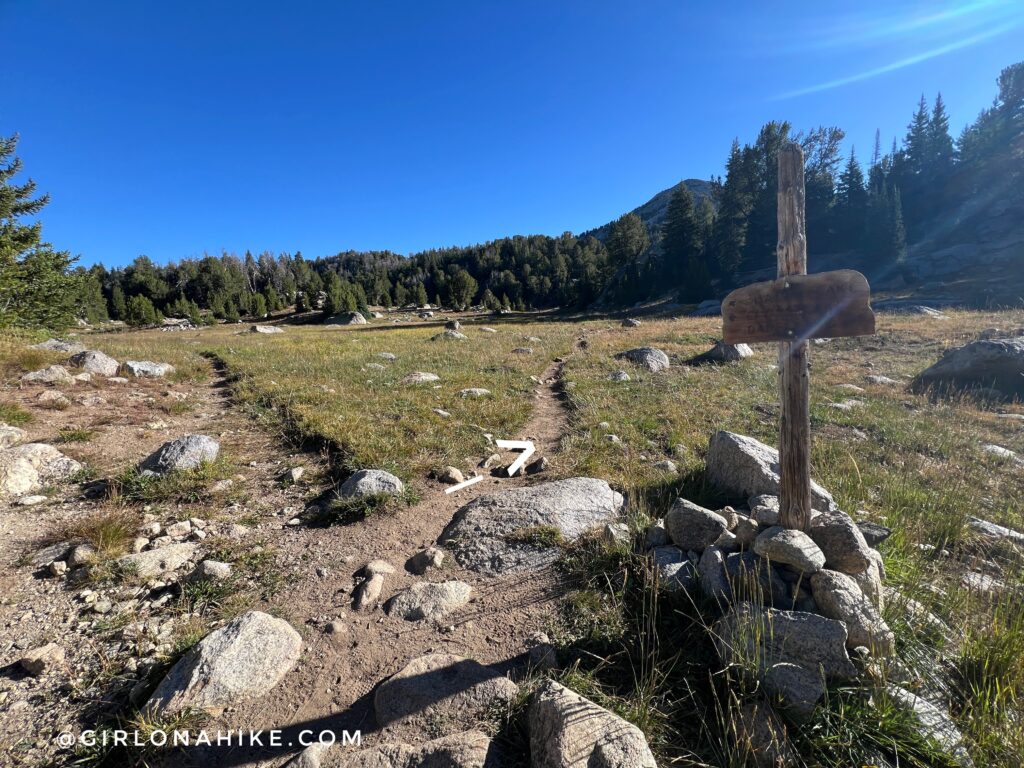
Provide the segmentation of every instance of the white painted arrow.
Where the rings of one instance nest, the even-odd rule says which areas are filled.
[[[510,440],[496,440],[495,444],[500,448],[514,450],[521,450],[522,452],[519,456],[507,469],[508,476],[514,476],[536,450],[533,442],[524,440],[520,441]]]
[[[449,487],[444,490],[447,495],[457,491],[481,481],[484,479],[484,475],[478,475],[455,485]]]

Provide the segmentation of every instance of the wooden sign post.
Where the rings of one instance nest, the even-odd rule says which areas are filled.
[[[874,316],[870,308],[868,283],[865,277],[852,269],[807,276],[804,154],[798,144],[788,144],[780,150],[778,158],[778,280],[743,287],[729,294],[723,303],[723,338],[728,343],[779,341],[780,431],[780,522],[784,527],[806,530],[811,516],[811,499],[808,340],[814,338],[871,335],[875,330]]]

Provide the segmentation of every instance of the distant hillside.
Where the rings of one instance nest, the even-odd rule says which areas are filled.
[[[629,212],[637,215],[643,220],[652,236],[652,240],[657,239],[656,235],[661,229],[664,222],[666,211],[672,194],[684,183],[694,195],[695,204],[699,204],[702,199],[711,195],[711,185],[709,181],[697,179],[687,179],[658,193],[645,203]],[[582,233],[580,237],[590,235],[595,237],[603,242],[607,238],[613,221],[592,230]]]

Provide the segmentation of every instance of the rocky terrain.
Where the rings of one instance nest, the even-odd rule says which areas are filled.
[[[692,354],[666,342],[693,320],[582,324],[532,382],[526,421],[511,434],[465,432],[479,454],[423,474],[395,475],[395,466],[353,466],[328,442],[300,438],[272,405],[250,399],[214,357],[122,360],[102,336],[34,344],[14,338],[5,349],[5,411],[10,424],[0,426],[0,665],[0,759],[12,765],[88,764],[417,766],[422,765],[654,766],[670,755],[684,764],[709,764],[655,719],[681,710],[665,693],[631,699],[617,674],[710,675],[726,711],[697,717],[721,724],[722,764],[819,765],[810,736],[851,690],[867,692],[898,745],[863,741],[860,753],[884,765],[978,764],[979,736],[962,732],[964,707],[916,655],[926,648],[952,667],[973,635],[949,600],[982,595],[995,627],[1015,627],[1006,596],[1018,595],[1024,535],[973,510],[961,533],[918,536],[867,510],[844,507],[850,489],[815,483],[813,519],[807,532],[780,527],[778,453],[756,437],[724,429],[711,430],[698,457],[682,443],[663,446],[632,434],[634,420],[675,418],[662,399],[699,376],[741,398],[733,377],[759,377],[753,350],[719,343]],[[838,430],[876,429],[868,414],[899,388],[906,410],[957,398],[1001,430],[1017,422],[1024,346],[1016,333],[993,329],[969,336],[905,382],[893,365],[868,373],[865,385],[829,383],[841,396],[823,406]],[[191,744],[177,748],[60,743],[59,735],[122,729],[144,734],[174,730],[281,729],[280,744]],[[452,388],[444,408],[417,405],[444,424],[504,396],[502,377],[469,387],[451,373],[401,370],[389,397],[406,398],[410,387]],[[474,345],[496,334],[518,360],[551,340],[452,320],[422,344],[475,356]],[[1003,494],[1014,494],[1022,458],[1003,440],[979,444],[977,462],[995,461]],[[633,654],[627,643],[675,644],[662,623],[672,622],[696,657]],[[963,585],[963,593],[935,587],[935,603],[921,602],[926,561]],[[496,438],[531,440],[538,452],[511,477],[515,453],[496,447]],[[619,627],[621,649],[593,643],[649,603],[639,628]],[[358,375],[384,375],[397,356],[383,352]],[[626,396],[615,423],[593,421],[612,406],[592,404]],[[252,333],[249,344],[290,343],[278,333]],[[329,331],[351,344],[373,328]],[[621,481],[622,472],[661,480],[642,486]],[[327,731],[340,743],[307,745]],[[340,742],[344,731],[362,733],[358,744]],[[632,658],[654,666],[629,673]],[[1020,639],[1003,629],[1007,649]]]

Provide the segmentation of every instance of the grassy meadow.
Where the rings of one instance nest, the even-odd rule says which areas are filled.
[[[503,324],[492,334],[471,325],[462,328],[467,340],[434,339],[443,329],[434,324],[383,324],[356,327],[288,326],[283,334],[239,333],[239,326],[222,326],[196,331],[166,333],[157,331],[100,335],[89,343],[119,359],[149,359],[170,362],[178,367],[178,375],[208,374],[212,363],[220,365],[232,382],[235,396],[247,406],[271,409],[282,415],[291,431],[333,447],[348,470],[370,467],[388,469],[407,480],[439,466],[464,464],[465,458],[487,453],[486,432],[499,437],[515,435],[530,417],[536,380],[556,357],[569,353],[580,327],[570,323],[531,322]],[[434,373],[438,382],[405,385],[401,379],[414,372]],[[471,388],[485,388],[492,394],[482,397],[460,397],[460,391]],[[524,348],[532,349],[532,355],[512,351]],[[379,357],[382,353],[394,355],[394,360]]]
[[[722,428],[775,443],[779,421],[775,346],[759,345],[751,359],[723,366],[690,366],[686,361],[709,348],[721,328],[719,318],[648,319],[635,329],[604,318],[577,322],[526,317],[466,323],[464,341],[433,340],[439,325],[382,321],[359,327],[286,326],[283,334],[261,335],[234,325],[171,333],[149,331],[82,335],[86,344],[119,358],[172,362],[179,380],[205,381],[220,366],[241,405],[278,416],[292,433],[332,447],[346,468],[381,467],[415,483],[433,468],[490,453],[484,433],[512,436],[530,419],[536,380],[555,358],[566,357],[561,384],[566,394],[567,426],[551,477],[585,475],[605,478],[630,496],[630,514],[637,534],[679,494],[715,508],[725,502],[702,479],[709,435]],[[931,611],[946,628],[937,632],[909,617],[900,600],[889,600],[887,617],[897,635],[898,663],[911,670],[919,689],[942,693],[978,765],[1019,765],[1024,748],[1024,613],[1021,601],[1021,558],[982,548],[966,522],[972,516],[1024,530],[1024,468],[982,448],[993,443],[1024,455],[1024,422],[1004,416],[1024,413],[1024,406],[910,394],[908,382],[949,348],[973,340],[983,329],[1024,327],[1024,312],[949,312],[947,318],[880,315],[875,337],[824,341],[812,348],[813,474],[854,517],[884,524],[895,532],[882,548],[890,585]],[[563,675],[572,686],[643,726],[661,759],[683,765],[740,765],[743,758],[730,751],[729,732],[738,700],[714,674],[703,605],[653,592],[646,560],[628,547],[591,541],[567,551],[564,566],[579,587],[552,632],[572,662]],[[865,765],[865,745],[897,746],[902,765],[945,765],[903,713],[887,704],[883,674],[872,688],[836,687],[813,722],[792,729],[805,765]],[[0,335],[0,370],[9,386],[25,371],[61,360],[61,356],[26,350],[26,337]],[[670,370],[654,374],[613,356],[639,345],[659,347],[673,359]],[[963,585],[962,573],[970,568],[1004,581],[1007,589],[991,594]],[[407,386],[401,379],[414,371],[436,373],[439,382]],[[473,386],[491,390],[487,398],[463,398],[457,393]],[[680,471],[672,475],[654,465],[669,457]],[[630,382],[611,381],[609,373],[626,369]],[[867,376],[886,376],[897,383],[872,383]],[[0,414],[14,424],[20,414]],[[572,350],[585,331],[583,349]]]

